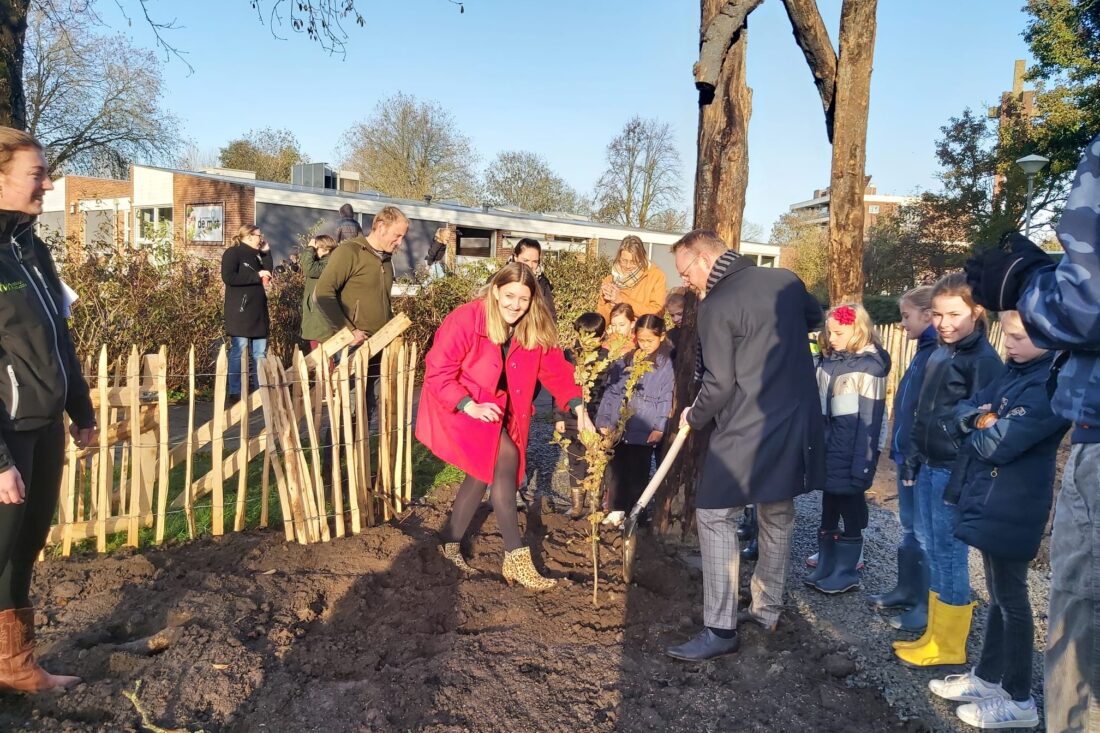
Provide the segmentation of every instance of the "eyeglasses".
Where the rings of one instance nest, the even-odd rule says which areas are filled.
[[[700,257],[701,257],[701,253],[691,260],[688,264],[683,270],[684,271],[677,270],[679,276],[683,279],[687,278],[686,274]]]

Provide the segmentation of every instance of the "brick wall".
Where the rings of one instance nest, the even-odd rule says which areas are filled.
[[[240,226],[254,223],[255,211],[255,189],[250,186],[218,181],[182,174],[175,174],[173,182],[173,240],[176,244],[177,251],[215,259],[220,258],[223,251]],[[224,204],[223,234],[225,240],[221,243],[187,242],[185,229],[187,205]]]
[[[79,246],[83,245],[85,233],[85,218],[80,209],[80,202],[119,198],[132,198],[132,183],[128,180],[107,179],[79,176],[65,176],[65,198],[64,224],[66,236]],[[125,233],[126,213],[120,212],[116,218],[116,244],[121,244]]]
[[[864,202],[865,211],[864,226],[865,239],[868,237],[870,228],[878,222],[880,218],[885,217],[893,216],[898,213],[900,206],[898,203],[888,202],[874,203]],[[870,209],[873,205],[878,207],[878,213],[872,213]]]

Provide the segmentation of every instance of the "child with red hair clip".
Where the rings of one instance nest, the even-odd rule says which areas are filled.
[[[842,304],[829,311],[821,338],[821,352],[818,358],[817,377],[825,426],[826,479],[822,495],[822,513],[818,541],[818,564],[804,581],[812,587],[827,594],[842,593],[859,587],[860,582],[857,568],[863,548],[862,530],[867,527],[868,511],[865,494],[872,484],[879,454],[884,444],[883,424],[885,411],[886,378],[890,368],[889,355],[878,345],[869,313],[859,304]]]

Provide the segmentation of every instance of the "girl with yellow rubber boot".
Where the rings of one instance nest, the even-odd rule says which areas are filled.
[[[904,485],[913,486],[916,509],[914,530],[928,557],[930,573],[928,624],[923,635],[913,642],[894,642],[895,655],[907,664],[918,667],[965,664],[967,643],[974,605],[970,593],[967,545],[954,536],[958,508],[944,503],[944,494],[964,437],[955,424],[954,411],[960,402],[969,398],[1003,374],[1004,366],[986,338],[986,313],[973,299],[962,272],[945,276],[934,286],[932,300],[932,322],[939,336],[940,345],[929,359],[917,403],[905,463],[899,467]]]

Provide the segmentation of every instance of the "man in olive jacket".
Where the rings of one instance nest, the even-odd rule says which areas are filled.
[[[317,282],[314,292],[317,307],[335,332],[346,326],[352,330],[355,339],[354,344],[359,345],[382,328],[393,316],[390,294],[394,278],[392,256],[408,231],[408,220],[397,207],[387,206],[374,217],[370,233],[365,237],[358,237],[342,242],[328,257],[328,263]],[[374,385],[378,375],[381,354],[371,357],[368,375],[367,391],[368,407],[373,410]]]
[[[375,216],[370,233],[365,237],[357,237],[343,242],[333,251],[325,268],[317,282],[314,294],[317,306],[334,331],[347,327],[353,331],[357,346],[379,330],[393,317],[390,294],[394,278],[392,256],[408,231],[408,220],[397,207],[387,206]]]
[[[824,485],[824,426],[807,333],[820,325],[823,311],[798,277],[788,270],[760,267],[729,249],[714,232],[695,229],[673,246],[676,268],[684,283],[699,294],[698,332],[701,382],[697,397],[681,418],[695,430],[714,425],[696,494],[696,516],[703,564],[704,629],[687,643],[666,649],[670,657],[697,662],[737,650],[736,621],[752,621],[772,631],[778,621],[788,565],[794,518],[793,497]],[[757,506],[759,555],[751,583],[752,605],[738,617],[737,610],[739,562],[737,522],[746,504]]]

